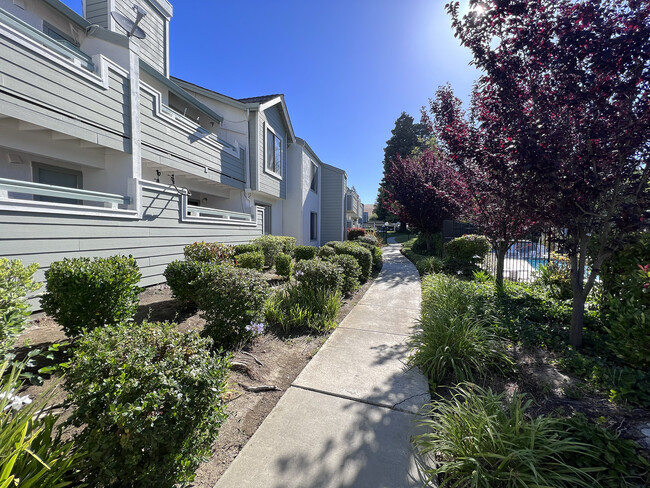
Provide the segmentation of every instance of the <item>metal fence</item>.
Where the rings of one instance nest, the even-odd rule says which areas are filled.
[[[506,254],[504,264],[504,279],[512,281],[531,282],[535,280],[539,273],[540,266],[545,265],[550,261],[555,247],[553,243],[548,241],[545,235],[540,235],[526,239],[517,241],[511,245]],[[492,250],[485,259],[482,267],[494,275],[496,273],[497,261],[496,251]]]

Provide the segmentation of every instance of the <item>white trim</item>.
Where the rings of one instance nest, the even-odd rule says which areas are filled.
[[[219,140],[217,135],[209,132],[199,125],[193,123],[188,119],[180,114],[174,113],[172,109],[168,109],[173,112],[170,114],[163,110],[162,97],[161,93],[157,90],[140,79],[140,89],[147,92],[153,96],[155,101],[154,106],[154,116],[161,119],[167,123],[185,132],[191,131],[191,134],[198,131],[203,132],[207,135],[200,140],[218,151],[225,151],[240,160],[241,159],[240,150],[241,146],[238,142],[239,147],[229,146]]]
[[[31,38],[11,28],[5,24],[0,23],[0,35],[18,43],[26,48],[47,59],[67,70],[101,87],[105,90],[109,88],[108,81],[108,76],[104,76],[104,68],[100,69],[96,66],[96,69],[101,75],[91,72],[86,69],[76,65],[73,61],[59,54],[54,52]],[[109,60],[102,55],[99,56],[108,62]],[[118,67],[117,73],[121,73],[122,69]],[[93,62],[95,61],[95,57],[93,57]],[[111,65],[114,62],[110,61]]]
[[[89,216],[100,217],[108,217],[133,220],[139,218],[138,213],[131,210],[126,210],[97,207],[91,207],[80,205],[58,203],[15,199],[0,199],[0,211],[58,214],[63,215]],[[92,208],[92,210],[84,210],[88,208]]]
[[[263,171],[267,174],[277,179],[282,180],[283,178],[282,174],[285,165],[284,161],[286,158],[286,151],[283,138],[279,137],[276,132],[270,124],[265,123],[264,134],[263,132],[264,142],[264,152]],[[267,154],[269,150],[268,146],[267,135],[267,131],[271,131],[275,137],[280,141],[281,151],[282,149],[282,155],[280,163],[280,173],[267,169],[267,160],[268,156]]]

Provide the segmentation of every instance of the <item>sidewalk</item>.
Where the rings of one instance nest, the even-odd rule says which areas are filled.
[[[413,265],[399,253],[399,245],[390,245],[384,248],[384,268],[359,302],[297,378],[221,478],[214,488],[314,488],[318,487],[391,488],[421,487],[410,444],[410,438],[416,431],[414,412],[430,400],[427,381],[419,371],[406,369],[404,364],[408,353],[406,341],[419,314],[421,296],[419,276]]]

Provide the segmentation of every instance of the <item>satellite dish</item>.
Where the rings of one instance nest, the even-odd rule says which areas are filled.
[[[136,5],[132,6],[137,14],[136,20],[134,22],[119,12],[115,11],[111,12],[111,15],[116,22],[126,31],[128,37],[134,36],[140,39],[145,39],[146,35],[142,28],[138,27],[140,21],[147,13],[145,10]]]

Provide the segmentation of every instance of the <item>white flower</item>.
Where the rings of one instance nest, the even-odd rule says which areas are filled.
[[[17,411],[21,409],[25,405],[32,404],[32,399],[27,395],[21,397],[13,394],[14,390],[9,391],[11,392],[5,393],[0,393],[0,400],[5,399],[9,400],[4,410],[11,408]]]
[[[462,270],[458,270],[457,273],[457,275],[462,275],[463,273],[463,271]]]

